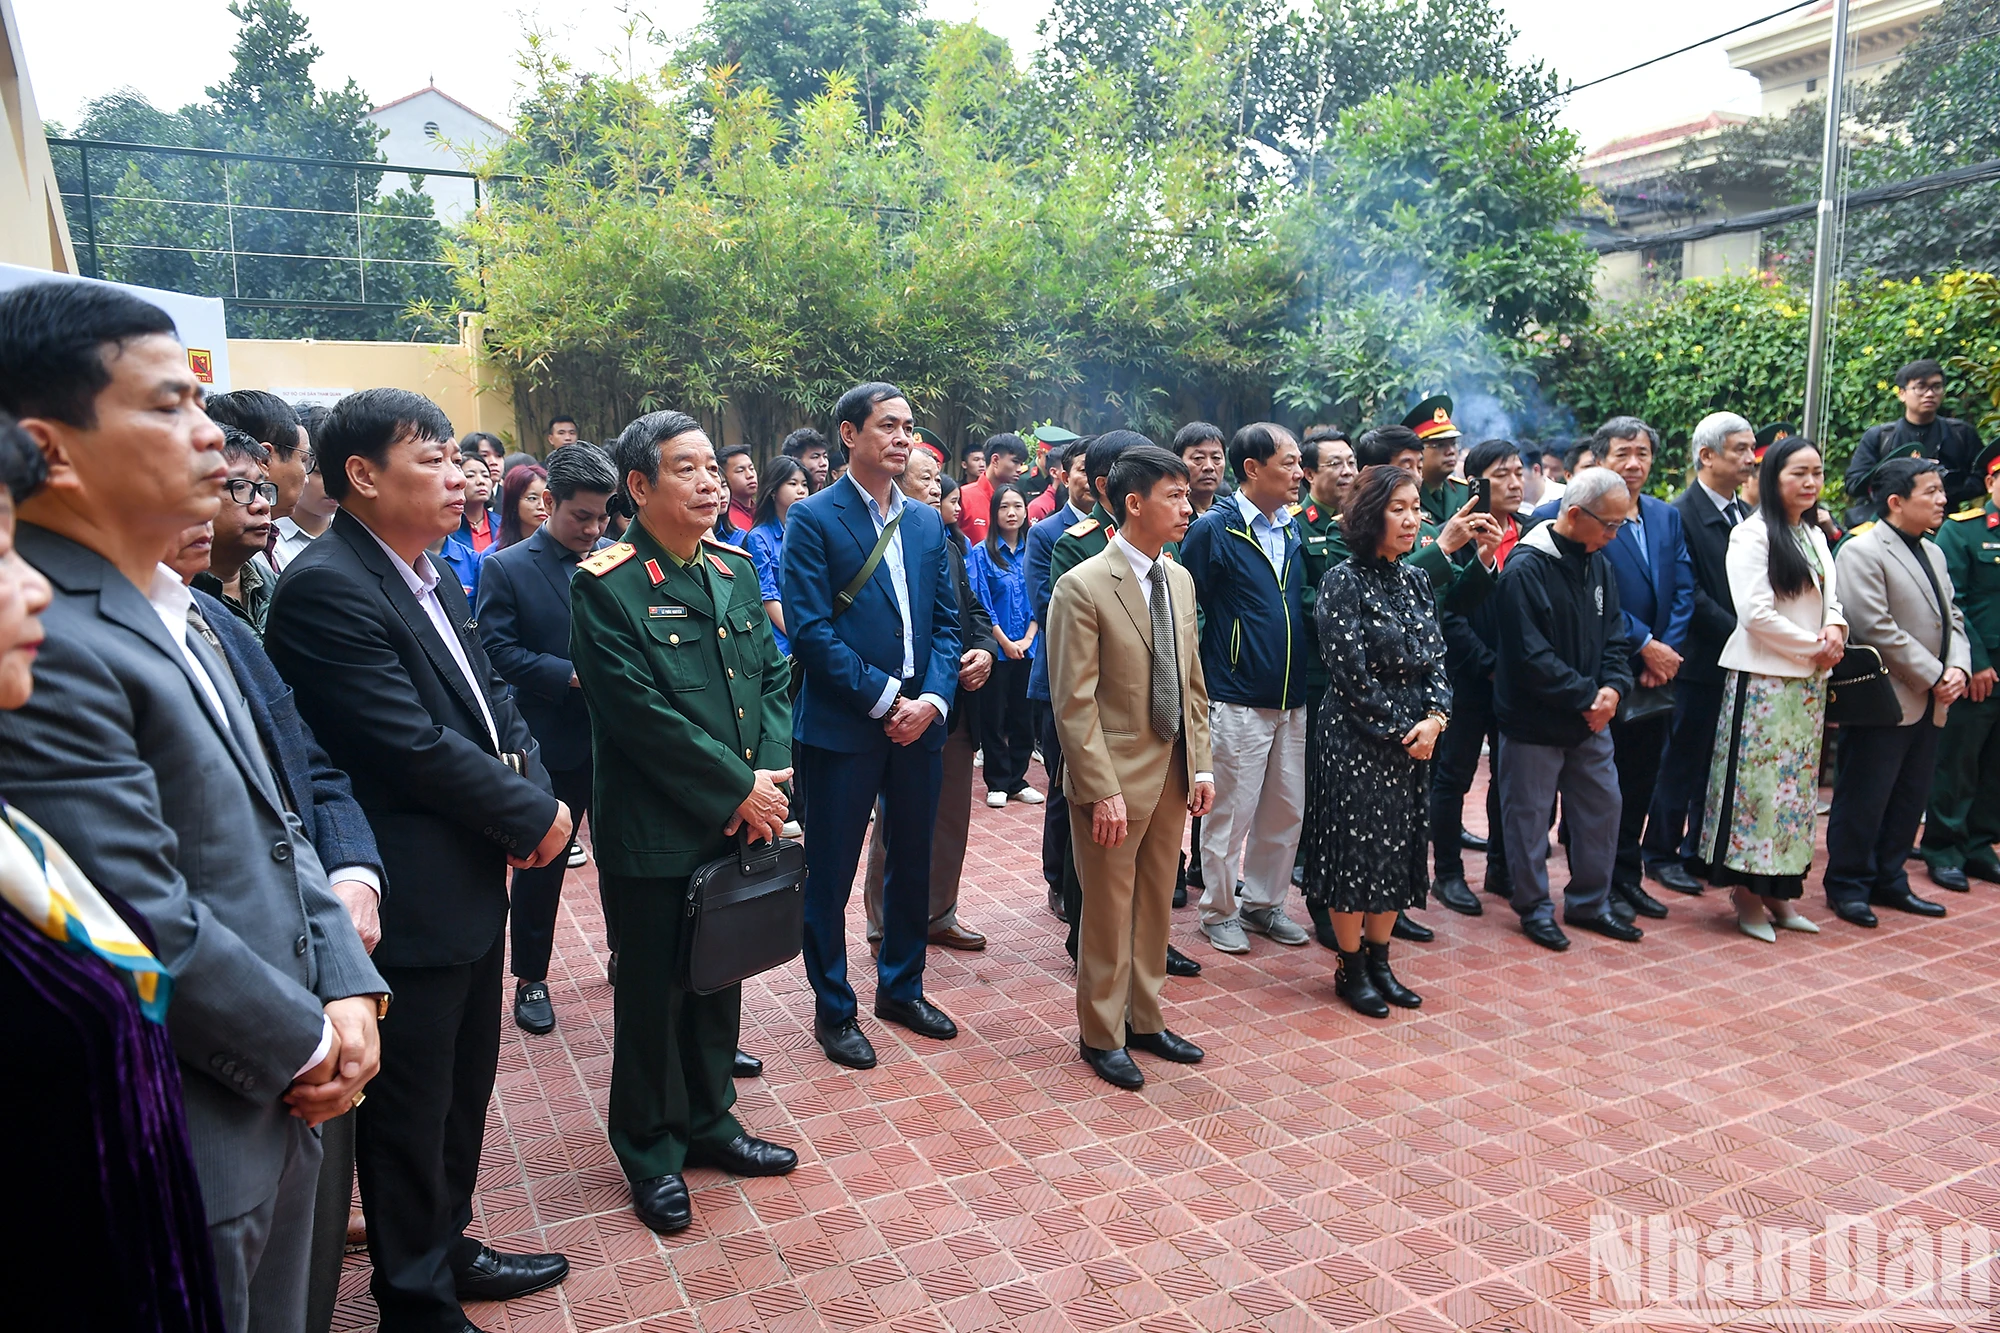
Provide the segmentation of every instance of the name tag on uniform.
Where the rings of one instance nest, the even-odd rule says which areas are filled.
[[[687,606],[668,605],[664,606],[648,606],[647,611],[648,619],[659,619],[686,618],[689,613]]]

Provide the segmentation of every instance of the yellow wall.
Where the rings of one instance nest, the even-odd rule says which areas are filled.
[[[524,438],[515,424],[511,391],[489,366],[475,364],[465,345],[342,341],[232,339],[228,340],[231,378],[234,388],[261,388],[280,392],[305,388],[348,391],[376,387],[398,387],[424,394],[440,406],[461,436],[475,430],[491,432],[515,446]]]
[[[54,177],[53,168],[22,51],[17,21],[10,0],[0,0],[0,28],[4,28],[4,42],[0,42],[0,135],[4,135],[7,151],[0,154],[0,262],[65,273],[78,271]]]

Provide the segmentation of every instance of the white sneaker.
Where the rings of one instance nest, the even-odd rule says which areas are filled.
[[[1224,953],[1237,954],[1249,953],[1249,948],[1242,924],[1238,919],[1233,918],[1216,923],[1204,924],[1201,928],[1213,947]]]
[[[568,852],[567,864],[569,868],[579,868],[589,863],[589,855],[579,842],[572,842]]]
[[[1008,803],[1008,797],[1006,793],[1001,791],[989,791],[986,798],[987,807],[995,809],[1002,808]]]
[[[1239,915],[1245,930],[1263,934],[1280,944],[1295,946],[1305,944],[1310,938],[1303,928],[1289,920],[1282,905],[1265,909],[1243,909]]]
[[[1015,793],[1013,799],[1028,805],[1042,805],[1045,801],[1043,794],[1030,787]]]

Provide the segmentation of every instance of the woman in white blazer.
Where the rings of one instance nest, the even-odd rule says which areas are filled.
[[[1821,456],[1811,439],[1795,435],[1770,447],[1760,464],[1758,509],[1732,531],[1725,565],[1739,622],[1718,658],[1727,675],[1709,782],[1702,855],[1709,883],[1731,888],[1742,933],[1773,943],[1776,928],[1815,932],[1819,928],[1796,910],[1813,852],[1817,781],[1830,669],[1843,656],[1846,625],[1836,594],[1834,560],[1814,519],[1824,477]]]

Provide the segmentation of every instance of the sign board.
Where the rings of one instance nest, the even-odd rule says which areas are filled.
[[[296,407],[317,406],[330,408],[342,398],[354,391],[348,388],[335,388],[284,386],[272,386],[269,391]]]
[[[180,293],[128,284],[109,282],[9,264],[0,264],[0,292],[44,282],[90,283],[118,289],[161,308],[174,322],[178,337],[187,350],[190,367],[210,395],[228,392],[231,388],[224,305],[220,298],[192,296]]]

